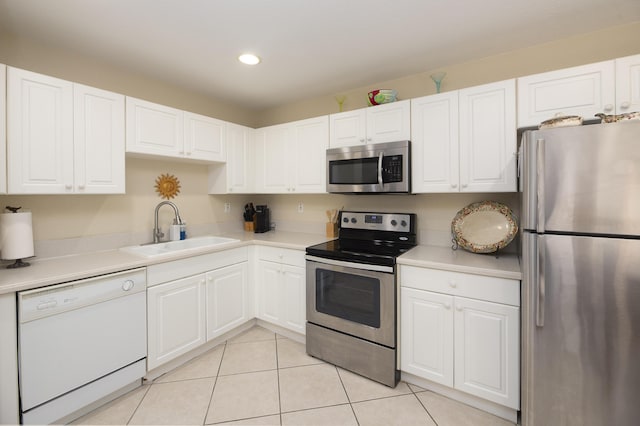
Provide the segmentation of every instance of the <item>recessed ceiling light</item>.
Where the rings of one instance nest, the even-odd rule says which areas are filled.
[[[243,54],[238,57],[239,61],[245,64],[250,65],[255,65],[259,63],[261,61],[259,57],[253,54]]]

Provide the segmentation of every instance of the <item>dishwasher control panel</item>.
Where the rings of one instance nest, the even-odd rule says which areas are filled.
[[[24,291],[18,293],[19,322],[23,323],[63,312],[133,294],[146,291],[146,268],[137,269],[110,274]]]

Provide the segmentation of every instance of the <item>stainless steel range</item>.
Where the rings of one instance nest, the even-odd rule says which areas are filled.
[[[306,349],[308,354],[392,387],[397,384],[399,377],[396,360],[397,335],[397,297],[396,258],[416,245],[416,215],[404,213],[383,213],[340,211],[340,238],[306,248],[307,321],[306,330]]]

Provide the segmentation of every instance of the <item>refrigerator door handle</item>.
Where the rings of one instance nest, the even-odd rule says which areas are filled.
[[[545,207],[544,209],[545,195],[544,175],[545,169],[545,160],[544,139],[537,139],[536,168],[536,178],[537,188],[536,192],[537,198],[536,202],[537,216],[537,232],[541,233],[544,232],[545,226]]]
[[[536,327],[544,327],[545,313],[545,294],[546,290],[545,281],[545,251],[544,238],[543,234],[538,236],[537,247],[538,269],[537,275],[536,308]]]

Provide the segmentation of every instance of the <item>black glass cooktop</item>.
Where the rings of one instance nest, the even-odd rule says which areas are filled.
[[[311,246],[306,248],[306,253],[310,255],[327,258],[361,263],[391,266],[395,265],[397,257],[415,246],[415,244],[393,242],[377,240],[363,240],[338,239]]]

